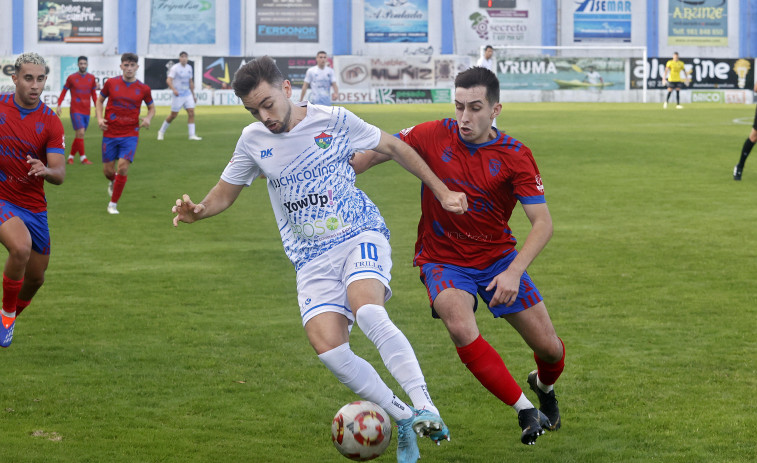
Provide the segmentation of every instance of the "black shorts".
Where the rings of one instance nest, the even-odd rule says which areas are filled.
[[[674,89],[672,88],[678,89],[682,89],[684,86],[684,82],[674,82],[668,81],[667,86],[670,89]]]

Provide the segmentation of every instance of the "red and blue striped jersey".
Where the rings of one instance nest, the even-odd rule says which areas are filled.
[[[495,139],[479,145],[470,144],[459,138],[457,122],[453,119],[444,120],[427,122],[400,132],[399,137],[415,149],[439,178],[452,190],[466,193],[469,209],[464,215],[458,215],[445,211],[431,191],[422,186],[421,197],[422,214],[419,223],[414,264],[441,263],[484,269],[514,249],[516,242],[508,223],[517,201],[526,204],[546,203],[540,173],[529,148],[511,136],[498,132]]]
[[[89,73],[85,73],[75,72],[67,77],[66,81],[58,100],[59,104],[64,100],[67,91],[71,90],[71,96],[70,113],[90,115],[90,98],[93,103],[96,102],[97,96],[96,88],[97,86],[95,76]]]
[[[109,128],[104,133],[104,137],[111,138],[138,136],[140,123],[139,118],[142,101],[148,106],[153,104],[150,87],[138,80],[126,83],[121,75],[105,81],[100,94],[108,100],[104,116]]]
[[[30,168],[26,156],[39,159],[46,164],[49,152],[64,155],[65,150],[63,125],[53,110],[40,101],[36,109],[26,109],[18,106],[14,100],[14,94],[0,94],[0,198],[32,212],[42,212],[46,210],[46,201],[44,191],[44,178],[28,176]]]

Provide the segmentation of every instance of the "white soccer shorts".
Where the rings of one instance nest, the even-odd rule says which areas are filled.
[[[373,231],[367,231],[340,244],[309,262],[297,272],[297,292],[303,326],[313,317],[324,312],[338,312],[348,318],[351,327],[355,319],[347,298],[347,286],[354,281],[373,278],[381,281],[386,288],[385,303],[391,296],[390,280],[392,263],[391,256],[391,248],[387,239],[380,233]]]
[[[185,96],[173,96],[172,100],[171,109],[172,112],[179,112],[183,108],[187,109],[191,109],[195,108],[195,102],[193,97],[191,93]]]

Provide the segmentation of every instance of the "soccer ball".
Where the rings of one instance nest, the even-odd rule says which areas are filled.
[[[332,422],[332,442],[339,452],[346,457],[355,461],[364,461],[371,460],[381,455],[386,449],[391,441],[392,425],[388,414],[378,405],[369,401],[355,401],[344,406],[337,412]]]

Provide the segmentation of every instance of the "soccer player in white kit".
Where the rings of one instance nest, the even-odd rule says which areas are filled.
[[[396,138],[365,122],[344,108],[291,102],[292,88],[270,57],[264,56],[247,63],[236,72],[233,83],[234,92],[257,121],[244,129],[233,154],[219,181],[201,202],[195,204],[186,193],[172,208],[174,227],[180,222],[190,223],[218,214],[231,206],[243,189],[264,174],[268,191],[285,252],[296,268],[298,299],[303,325],[309,340],[319,358],[340,381],[362,398],[380,404],[398,424],[397,462],[415,462],[420,458],[416,434],[429,437],[437,443],[449,438],[449,432],[431,399],[420,367],[409,341],[390,319],[383,304],[392,296],[389,284],[392,263],[388,229],[377,208],[364,193],[355,186],[355,173],[348,161],[355,150],[372,149],[386,154],[423,181],[447,211],[462,214],[468,209],[465,194],[451,191],[431,171],[414,150]],[[352,351],[349,342],[351,327],[355,322],[377,347],[385,365],[413,402],[412,408],[394,395],[371,365]]]
[[[316,57],[317,65],[309,68],[306,72],[299,101],[303,101],[309,87],[311,91],[308,100],[310,103],[324,105],[332,105],[332,99],[338,99],[338,90],[334,70],[330,67],[326,67],[327,59],[327,53],[324,51],[319,51]],[[333,87],[333,94],[328,93]]]
[[[188,134],[189,140],[202,140],[202,138],[196,135],[194,119],[194,110],[196,102],[196,97],[194,92],[193,71],[192,67],[188,62],[188,56],[187,52],[182,51],[179,56],[179,63],[174,64],[169,70],[166,81],[173,93],[171,111],[159,130],[157,136],[158,140],[163,140],[166,131],[171,123],[177,116],[182,107],[186,109],[188,117]]]

